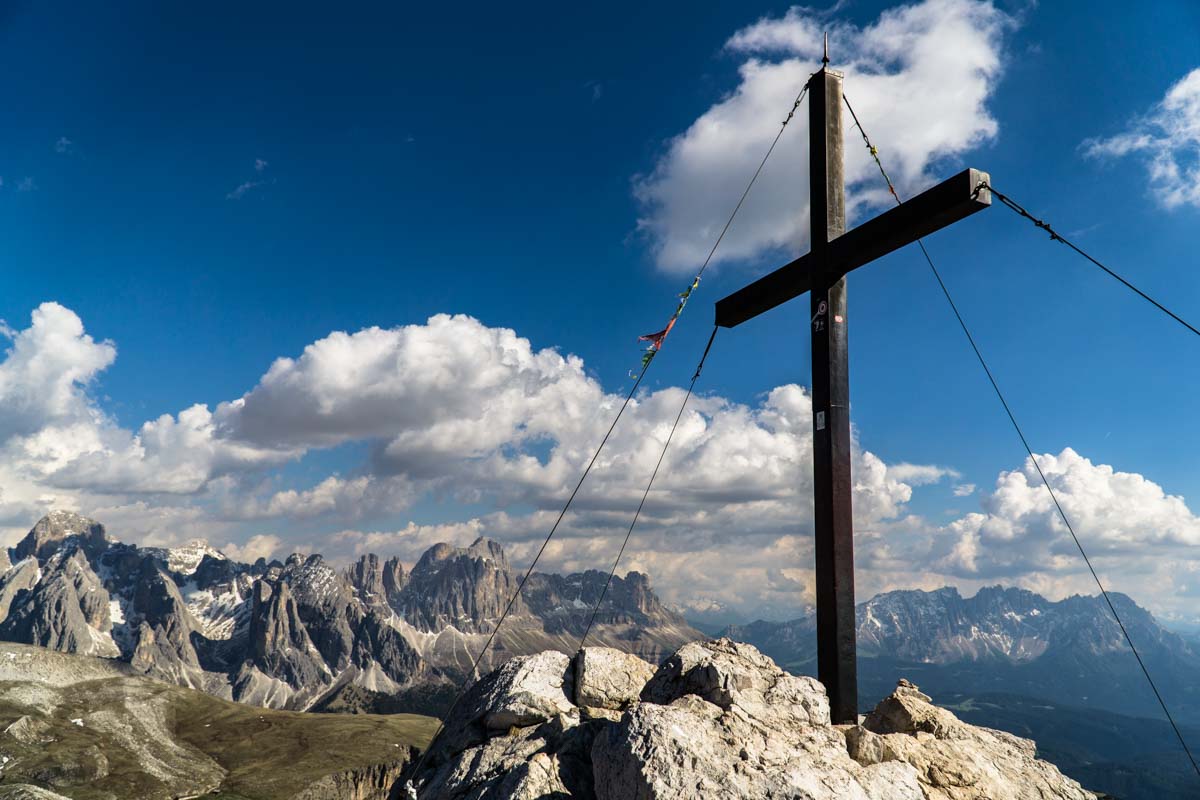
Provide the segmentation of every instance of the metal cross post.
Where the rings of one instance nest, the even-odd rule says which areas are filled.
[[[845,233],[843,158],[842,95],[843,74],[828,68],[827,62],[808,82],[809,100],[811,251],[716,303],[716,325],[731,328],[806,292],[811,292],[812,394],[814,449],[814,506],[818,660],[818,677],[828,692],[833,723],[857,723],[857,702],[850,421],[846,273],[991,205],[987,174],[971,168]]]

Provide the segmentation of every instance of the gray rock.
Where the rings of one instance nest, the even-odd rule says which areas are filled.
[[[249,630],[250,644],[254,665],[266,675],[276,677],[294,688],[313,687],[325,682],[331,677],[328,668],[311,640],[301,619],[297,605],[286,582],[280,581],[273,589],[265,580],[258,580],[253,587],[253,605]]]
[[[4,730],[5,734],[21,744],[32,745],[39,745],[53,740],[53,736],[48,733],[50,726],[43,720],[23,715],[8,725]]]
[[[201,664],[191,635],[197,627],[175,582],[156,559],[146,558],[138,562],[132,591],[131,612],[138,621],[136,632],[136,645],[131,656],[131,665],[145,674],[186,685],[192,685],[192,676],[201,671]]]
[[[434,743],[420,774],[405,776],[422,786],[421,798],[509,798],[499,787],[507,781],[505,791],[520,791],[531,797],[553,797],[558,790],[541,779],[549,773],[521,766],[539,752],[551,759],[539,761],[539,766],[553,766],[559,782],[568,782],[575,786],[591,786],[590,756],[591,741],[598,723],[581,724],[581,715],[568,699],[573,678],[570,659],[562,653],[547,651],[539,654],[514,658],[473,685],[464,695]],[[548,794],[528,794],[540,785]],[[514,770],[519,770],[524,777],[513,777]]]
[[[398,785],[403,786],[412,780],[414,788],[419,785],[421,799],[456,800],[564,800],[568,798],[594,800],[590,752],[597,728],[595,723],[580,724],[576,714],[559,716],[540,725],[513,729],[509,734],[498,736],[453,754],[443,762],[426,769],[418,776],[408,776]]]
[[[7,613],[0,623],[0,637],[34,644],[65,652],[111,657],[119,654],[116,646],[106,634],[112,628],[109,616],[109,596],[81,550],[68,548],[48,556],[41,566],[33,557],[28,557],[6,575],[0,593],[0,606],[7,606]]]
[[[354,631],[364,614],[362,606],[355,595],[354,587],[325,562],[318,553],[302,559],[297,554],[290,557],[278,581],[289,586],[305,630],[324,661],[333,672],[339,672],[350,665],[355,636]]]
[[[13,562],[32,556],[41,561],[50,557],[63,548],[64,544],[74,542],[90,555],[95,555],[107,547],[109,540],[102,524],[69,511],[54,511],[38,521],[25,537],[9,554]]]
[[[382,569],[377,555],[372,553],[361,556],[359,560],[346,569],[345,576],[363,602],[369,604],[378,604],[385,601]]]
[[[407,579],[403,566],[398,557],[392,557],[385,561],[382,568],[382,586],[387,603],[394,608],[399,602],[400,595]]]
[[[959,720],[950,712],[932,705],[930,699],[909,682],[902,680],[893,694],[883,700],[867,717],[861,729],[846,734],[849,752],[862,763],[903,762],[914,766],[927,800],[1093,800],[1096,796],[1060,773],[1056,767],[1035,757],[1035,743],[1009,734],[967,724]]]
[[[688,694],[695,695],[723,709],[737,707],[761,720],[781,724],[830,725],[829,701],[821,684],[812,678],[789,675],[751,645],[733,642],[727,638],[703,642],[693,642],[682,647],[660,667],[640,694],[643,701],[665,705]]]
[[[575,708],[547,719],[548,709],[561,701],[556,680],[566,664],[555,654],[523,659],[483,678],[464,698],[463,709],[449,720],[420,774],[406,774],[396,788],[419,787],[421,800],[541,800],[575,798],[606,800],[975,800],[1092,800],[1096,797],[1034,757],[1033,744],[1010,735],[966,725],[906,681],[859,726],[832,726],[822,686],[813,680],[789,676],[751,646],[720,640],[685,645],[660,668],[641,690],[640,701],[631,702],[634,666],[624,656],[597,649],[575,659],[576,696],[596,703],[594,715]],[[598,706],[605,700],[629,704],[621,714]],[[506,730],[487,721],[526,722]],[[615,673],[606,679],[599,674],[607,665]],[[511,717],[514,707],[528,711]]]
[[[786,798],[817,800],[852,797],[868,800],[924,800],[914,769],[899,762],[862,766],[849,757],[842,735],[829,725],[807,725],[802,714],[786,723],[781,715],[760,715],[733,703],[725,709],[689,693],[664,706],[643,701],[626,712],[619,724],[610,726],[597,736],[592,755],[597,800],[697,800],[714,797],[759,800]]]
[[[24,592],[31,592],[37,584],[40,578],[40,570],[36,559],[29,558],[19,562],[7,571],[0,578],[0,631],[2,631],[10,615],[10,611],[15,600]]]
[[[419,631],[438,631],[449,626],[466,633],[490,633],[495,622],[503,613],[517,586],[517,576],[510,571],[503,548],[496,542],[481,537],[468,548],[456,548],[446,544],[438,544],[429,549],[415,565],[394,604],[395,610]],[[528,615],[528,610],[522,598],[518,597],[510,613],[509,623]]]
[[[490,730],[499,731],[538,724],[574,710],[565,689],[569,689],[571,659],[562,653],[548,651],[539,654],[514,658],[495,672],[497,678],[493,687],[483,699],[485,711],[482,718],[485,727]]]
[[[636,656],[611,648],[599,647],[588,647],[580,651],[574,658],[574,701],[579,706],[602,709],[621,710],[638,700],[641,692],[647,682],[655,673],[654,667]]]

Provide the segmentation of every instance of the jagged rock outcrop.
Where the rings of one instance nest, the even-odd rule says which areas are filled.
[[[392,762],[344,771],[325,776],[291,798],[291,800],[392,800],[395,796],[392,790],[404,769],[416,754],[416,748],[409,748],[406,758]]]
[[[345,577],[354,588],[359,596],[368,602],[377,603],[383,600],[383,579],[382,568],[378,556],[372,553],[363,556],[346,570]]]
[[[154,559],[142,560],[136,573],[127,622],[137,621],[137,644],[131,658],[133,666],[148,675],[190,686],[198,684],[197,675],[202,669],[191,635],[197,626],[191,615],[176,583]]]
[[[831,726],[825,690],[813,679],[790,676],[751,646],[724,639],[686,644],[658,669],[616,719],[561,704],[563,685],[604,685],[609,678],[589,673],[615,666],[621,675],[630,674],[622,653],[586,652],[569,664],[555,657],[515,659],[471,688],[423,763],[412,765],[397,788],[409,792],[419,787],[422,800],[537,798],[604,800],[705,800],[718,797],[733,800],[835,800],[1093,800],[1097,797],[1037,758],[1034,744],[1011,735],[966,725],[904,681],[861,725]],[[511,728],[497,727],[495,713],[519,706],[523,714],[503,717]]]
[[[254,585],[249,638],[254,665],[265,674],[272,675],[294,686],[314,686],[319,684],[328,670],[301,620],[297,604],[286,582],[277,583],[274,589],[265,581],[259,580]]]
[[[108,594],[82,551],[73,546],[51,553],[41,564],[32,553],[11,570],[0,590],[0,605],[5,607],[6,613],[0,625],[0,637],[69,652],[110,657],[118,656],[119,652],[110,635],[111,624]]]
[[[3,631],[10,616],[10,611],[14,602],[25,593],[31,592],[37,585],[41,577],[41,572],[36,559],[29,557],[9,568],[0,578],[0,636],[4,635]]]
[[[1008,733],[969,725],[960,721],[950,712],[932,705],[931,699],[906,680],[900,680],[896,690],[875,708],[861,726],[846,730],[849,752],[861,763],[867,764],[900,761],[914,766],[928,800],[973,800],[978,797],[993,800],[1020,800],[1062,797],[1066,800],[1091,800],[1095,795],[1064,779],[1055,766],[1036,758],[1036,743]]]
[[[322,659],[336,673],[349,667],[354,643],[354,628],[364,615],[362,605],[355,595],[353,586],[339,576],[336,570],[325,562],[318,553],[304,558],[296,553],[288,558],[278,580],[278,586],[291,588],[303,626]]]
[[[509,568],[505,554],[499,543],[481,538],[465,549],[439,543],[429,549],[415,565],[400,595],[396,611],[418,630],[429,632],[451,627],[466,633],[490,633],[516,588],[516,577]],[[510,612],[510,617],[518,618],[529,614],[523,600],[518,599]]]

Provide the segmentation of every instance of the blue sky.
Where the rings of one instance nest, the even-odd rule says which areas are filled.
[[[0,20],[0,214],[1,316],[18,336],[40,304],[53,300],[76,315],[95,343],[111,341],[116,354],[58,374],[65,406],[11,426],[0,516],[11,540],[51,502],[101,516],[122,539],[166,542],[195,533],[237,547],[313,547],[352,555],[368,542],[409,554],[438,536],[507,535],[519,559],[587,441],[567,442],[564,428],[494,446],[562,466],[521,492],[477,487],[448,457],[378,458],[399,420],[311,439],[274,427],[274,440],[220,416],[213,437],[258,446],[255,456],[221,456],[169,490],[132,479],[120,485],[116,438],[142,448],[145,422],[201,404],[213,410],[252,391],[278,357],[294,358],[332,332],[423,325],[434,314],[460,314],[581,360],[577,409],[590,391],[623,392],[640,355],[635,336],[660,327],[697,264],[664,260],[664,241],[712,244],[703,224],[668,225],[646,196],[727,209],[737,198],[725,173],[748,178],[738,158],[674,156],[672,141],[747,86],[745,63],[814,65],[809,52],[731,44],[736,33],[833,28],[833,63],[850,65],[846,93],[909,191],[971,165],[991,172],[994,183],[1189,319],[1200,319],[1194,238],[1200,202],[1165,204],[1148,168],[1162,151],[1194,170],[1197,139],[1089,155],[1085,142],[1146,131],[1167,91],[1200,65],[1200,9],[1190,2],[1156,3],[1154,16],[1123,3],[996,3],[931,0],[918,10],[991,22],[913,40],[971,64],[984,40],[997,61],[973,84],[916,66],[910,75],[920,91],[947,100],[913,125],[858,73],[902,74],[904,57],[869,52],[904,13],[893,3],[849,2],[829,11],[788,11],[788,4],[614,4],[581,12],[554,5],[437,7],[208,4],[202,11],[154,4],[8,4]],[[1200,502],[1200,420],[1194,415],[1199,341],[1001,207],[933,236],[927,243],[1039,454],[1072,451],[1088,461],[1079,481],[1111,468],[1142,477],[1194,509]],[[988,569],[947,552],[976,513],[1052,538],[1055,523],[1040,510],[1006,513],[993,493],[1000,472],[1021,469],[1025,457],[917,251],[904,250],[850,277],[853,419],[862,447],[886,464],[942,467],[934,484],[892,473],[913,490],[867,521],[866,585],[1021,582],[1048,593],[1088,590],[1075,566],[1038,567],[1010,557]],[[647,380],[652,392],[685,385],[710,329],[711,303],[806,246],[755,238],[754,219],[802,219],[807,180],[786,170],[805,158],[804,130],[785,132],[770,188],[753,196],[731,239],[738,257],[711,268]],[[700,386],[711,406],[759,411],[775,386],[810,383],[805,300],[720,335]],[[1178,562],[1180,546],[1200,541],[1200,523],[1172,502],[1142,519],[1104,481],[1079,492],[1078,512],[1115,568],[1134,550]],[[329,478],[404,478],[403,501],[346,503],[320,513],[270,512],[271,493],[309,490]],[[797,569],[777,576],[778,593],[722,598],[747,609],[786,606],[790,579],[806,586],[803,546],[781,510],[748,546],[767,557],[801,546]],[[618,504],[581,523],[552,566],[603,566],[624,508]],[[30,438],[47,429],[78,442],[80,419],[103,429],[88,466],[46,467]],[[1187,575],[1164,577],[1149,559],[1126,588],[1166,613],[1186,614]],[[718,557],[738,529],[706,529],[684,508],[662,513],[658,542],[675,528]],[[682,603],[699,578],[664,566],[668,544],[634,558]],[[903,561],[908,539],[945,557],[946,568],[919,575]],[[788,109],[747,115],[746,158]],[[964,129],[930,150],[917,141],[940,120]],[[658,430],[650,417],[626,442],[632,448]],[[738,477],[746,514],[759,490]],[[59,360],[35,354],[24,378]],[[975,86],[979,107],[951,107]],[[453,457],[476,461],[488,454],[468,446]],[[10,355],[9,393],[21,382]],[[846,152],[863,158],[851,131]]]

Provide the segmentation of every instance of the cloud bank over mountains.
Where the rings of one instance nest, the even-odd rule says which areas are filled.
[[[99,517],[124,539],[162,545],[201,535],[244,558],[313,549],[344,558],[371,550],[412,560],[434,541],[466,542],[483,534],[506,542],[516,563],[531,557],[622,400],[588,375],[581,360],[466,316],[437,315],[420,325],[330,333],[293,358],[278,358],[244,395],[211,408],[199,404],[129,430],[120,426],[99,401],[98,381],[117,356],[117,344],[94,341],[75,312],[53,302],[35,308],[27,328],[3,328],[10,342],[0,366],[0,524],[11,544],[48,508],[66,507]],[[669,601],[707,596],[739,609],[794,609],[811,596],[811,405],[805,388],[784,384],[749,406],[714,395],[696,397],[685,415],[635,536],[625,567],[648,571]],[[864,592],[914,585],[1020,583],[1053,594],[1091,589],[1030,463],[1000,474],[992,492],[980,492],[979,509],[943,526],[910,511],[913,493],[936,483],[951,494],[960,475],[948,466],[886,462],[859,446],[853,455],[860,583]],[[1101,567],[1120,564],[1123,589],[1171,604],[1166,587],[1186,598],[1195,566],[1186,554],[1200,539],[1200,521],[1183,502],[1140,475],[1119,472],[1067,450],[1038,459]],[[547,569],[608,568],[684,394],[671,387],[640,394],[623,419],[545,558]],[[319,466],[321,453],[354,442],[364,447],[354,470],[306,482],[286,472],[294,461]],[[426,502],[440,498],[440,519],[431,522]]]
[[[928,0],[887,10],[873,23],[861,28],[831,20],[809,8],[794,7],[780,17],[767,17],[735,33],[726,44],[727,54],[742,59],[738,86],[669,142],[655,169],[634,184],[643,209],[638,228],[649,237],[660,269],[694,273],[730,213],[730,201],[741,194],[807,77],[821,65],[823,32],[829,30],[832,65],[846,73],[846,95],[881,152],[897,189],[908,196],[944,178],[936,165],[994,138],[999,126],[986,104],[1001,77],[1005,36],[1016,22],[989,2],[974,0]],[[808,182],[807,111],[800,107],[772,156],[772,168],[763,172],[716,256],[717,261],[741,261],[780,248],[807,250],[807,199],[801,188]],[[851,223],[869,207],[887,206],[891,202],[873,161],[860,142],[849,115],[845,113],[847,210]]]

